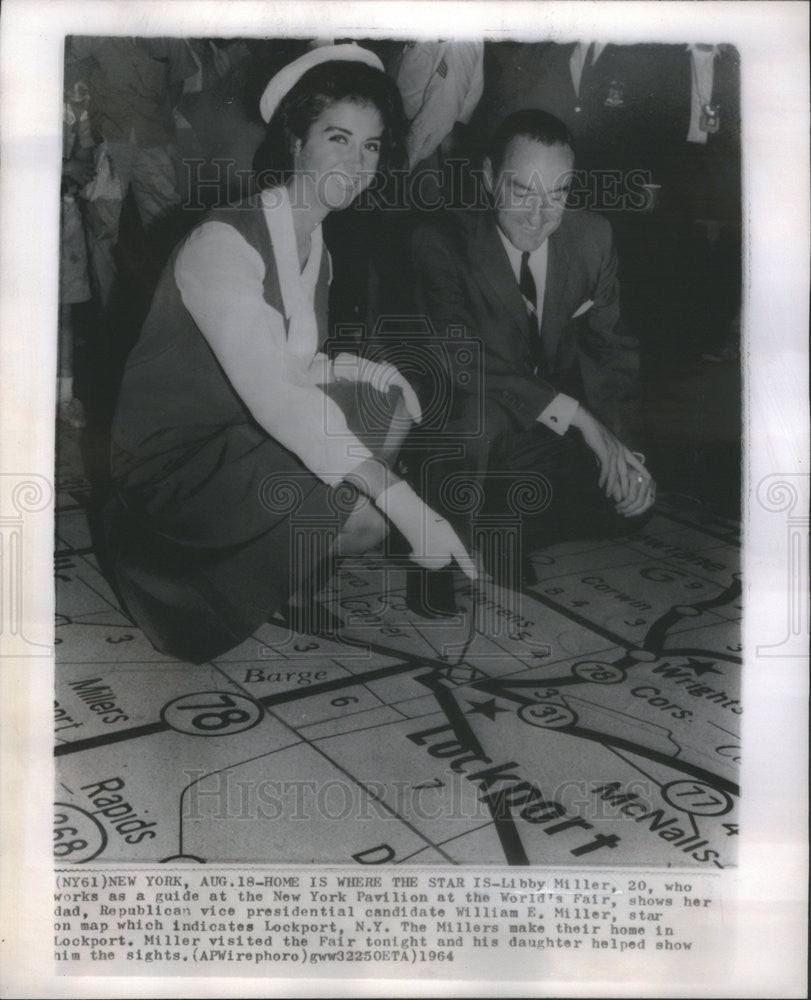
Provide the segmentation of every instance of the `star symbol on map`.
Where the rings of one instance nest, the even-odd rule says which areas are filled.
[[[466,714],[481,714],[493,721],[497,712],[506,712],[509,710],[498,706],[497,707],[495,697],[483,702],[478,702],[468,701],[467,703],[473,707]]]
[[[710,672],[721,674],[722,672],[716,668],[713,661],[704,661],[691,657],[687,657],[686,667],[693,670],[697,677],[702,675]]]

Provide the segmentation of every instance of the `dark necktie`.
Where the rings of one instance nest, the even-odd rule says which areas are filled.
[[[528,264],[529,252],[522,252],[520,271],[519,286],[528,315],[530,335],[533,341],[537,339],[539,332],[537,308],[537,294],[535,282]]]

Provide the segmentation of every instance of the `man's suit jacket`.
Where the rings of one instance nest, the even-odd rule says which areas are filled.
[[[657,94],[657,132],[661,136],[660,149],[661,166],[655,179],[663,184],[673,213],[691,219],[711,219],[741,225],[741,130],[740,107],[740,57],[734,46],[720,45],[715,59],[711,100],[720,110],[720,124],[717,132],[708,134],[704,145],[686,141],[690,122],[693,73],[691,54],[685,45],[655,46],[662,52],[658,57],[662,70],[662,85]]]
[[[464,393],[482,393],[511,412],[520,426],[528,430],[559,390],[576,397],[618,434],[623,433],[634,402],[638,369],[638,341],[625,332],[620,321],[617,261],[607,220],[586,212],[567,211],[558,230],[550,236],[547,276],[541,328],[542,353],[531,337],[526,308],[491,211],[471,211],[449,212],[417,228],[413,244],[419,308],[430,318],[437,336],[444,336],[448,325],[463,326],[467,337],[475,338],[482,344],[483,368],[480,379],[454,381]]]
[[[536,43],[494,42],[485,44],[485,71],[488,84],[471,125],[487,137],[507,115],[524,108],[536,108],[550,112],[566,124],[573,136],[578,170],[648,170],[655,155],[658,136],[650,128],[656,124],[656,96],[666,88],[657,61],[666,46],[606,44],[596,62],[585,64],[576,93],[569,63],[577,43],[540,42]]]

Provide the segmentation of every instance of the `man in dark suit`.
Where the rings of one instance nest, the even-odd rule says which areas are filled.
[[[490,204],[485,208],[449,212],[423,225],[415,234],[414,249],[419,304],[440,336],[449,327],[464,327],[466,338],[480,342],[483,362],[478,376],[465,379],[450,371],[457,394],[445,431],[448,440],[457,441],[464,454],[448,461],[429,463],[424,489],[454,518],[447,502],[447,477],[465,475],[485,488],[511,474],[541,473],[550,484],[550,504],[537,520],[538,541],[550,543],[566,536],[624,529],[654,503],[655,485],[642,460],[627,447],[630,413],[634,404],[638,366],[638,342],[624,331],[620,318],[617,266],[608,221],[589,212],[565,209],[574,166],[570,133],[560,120],[545,112],[532,110],[511,114],[495,132],[482,173]]]

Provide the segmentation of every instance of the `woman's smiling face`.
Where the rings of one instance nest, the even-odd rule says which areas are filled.
[[[349,100],[341,100],[328,106],[311,125],[305,140],[295,139],[293,145],[294,173],[306,178],[306,188],[324,208],[330,211],[346,208],[371,181],[378,167],[384,126],[380,113],[374,105],[355,103]]]

